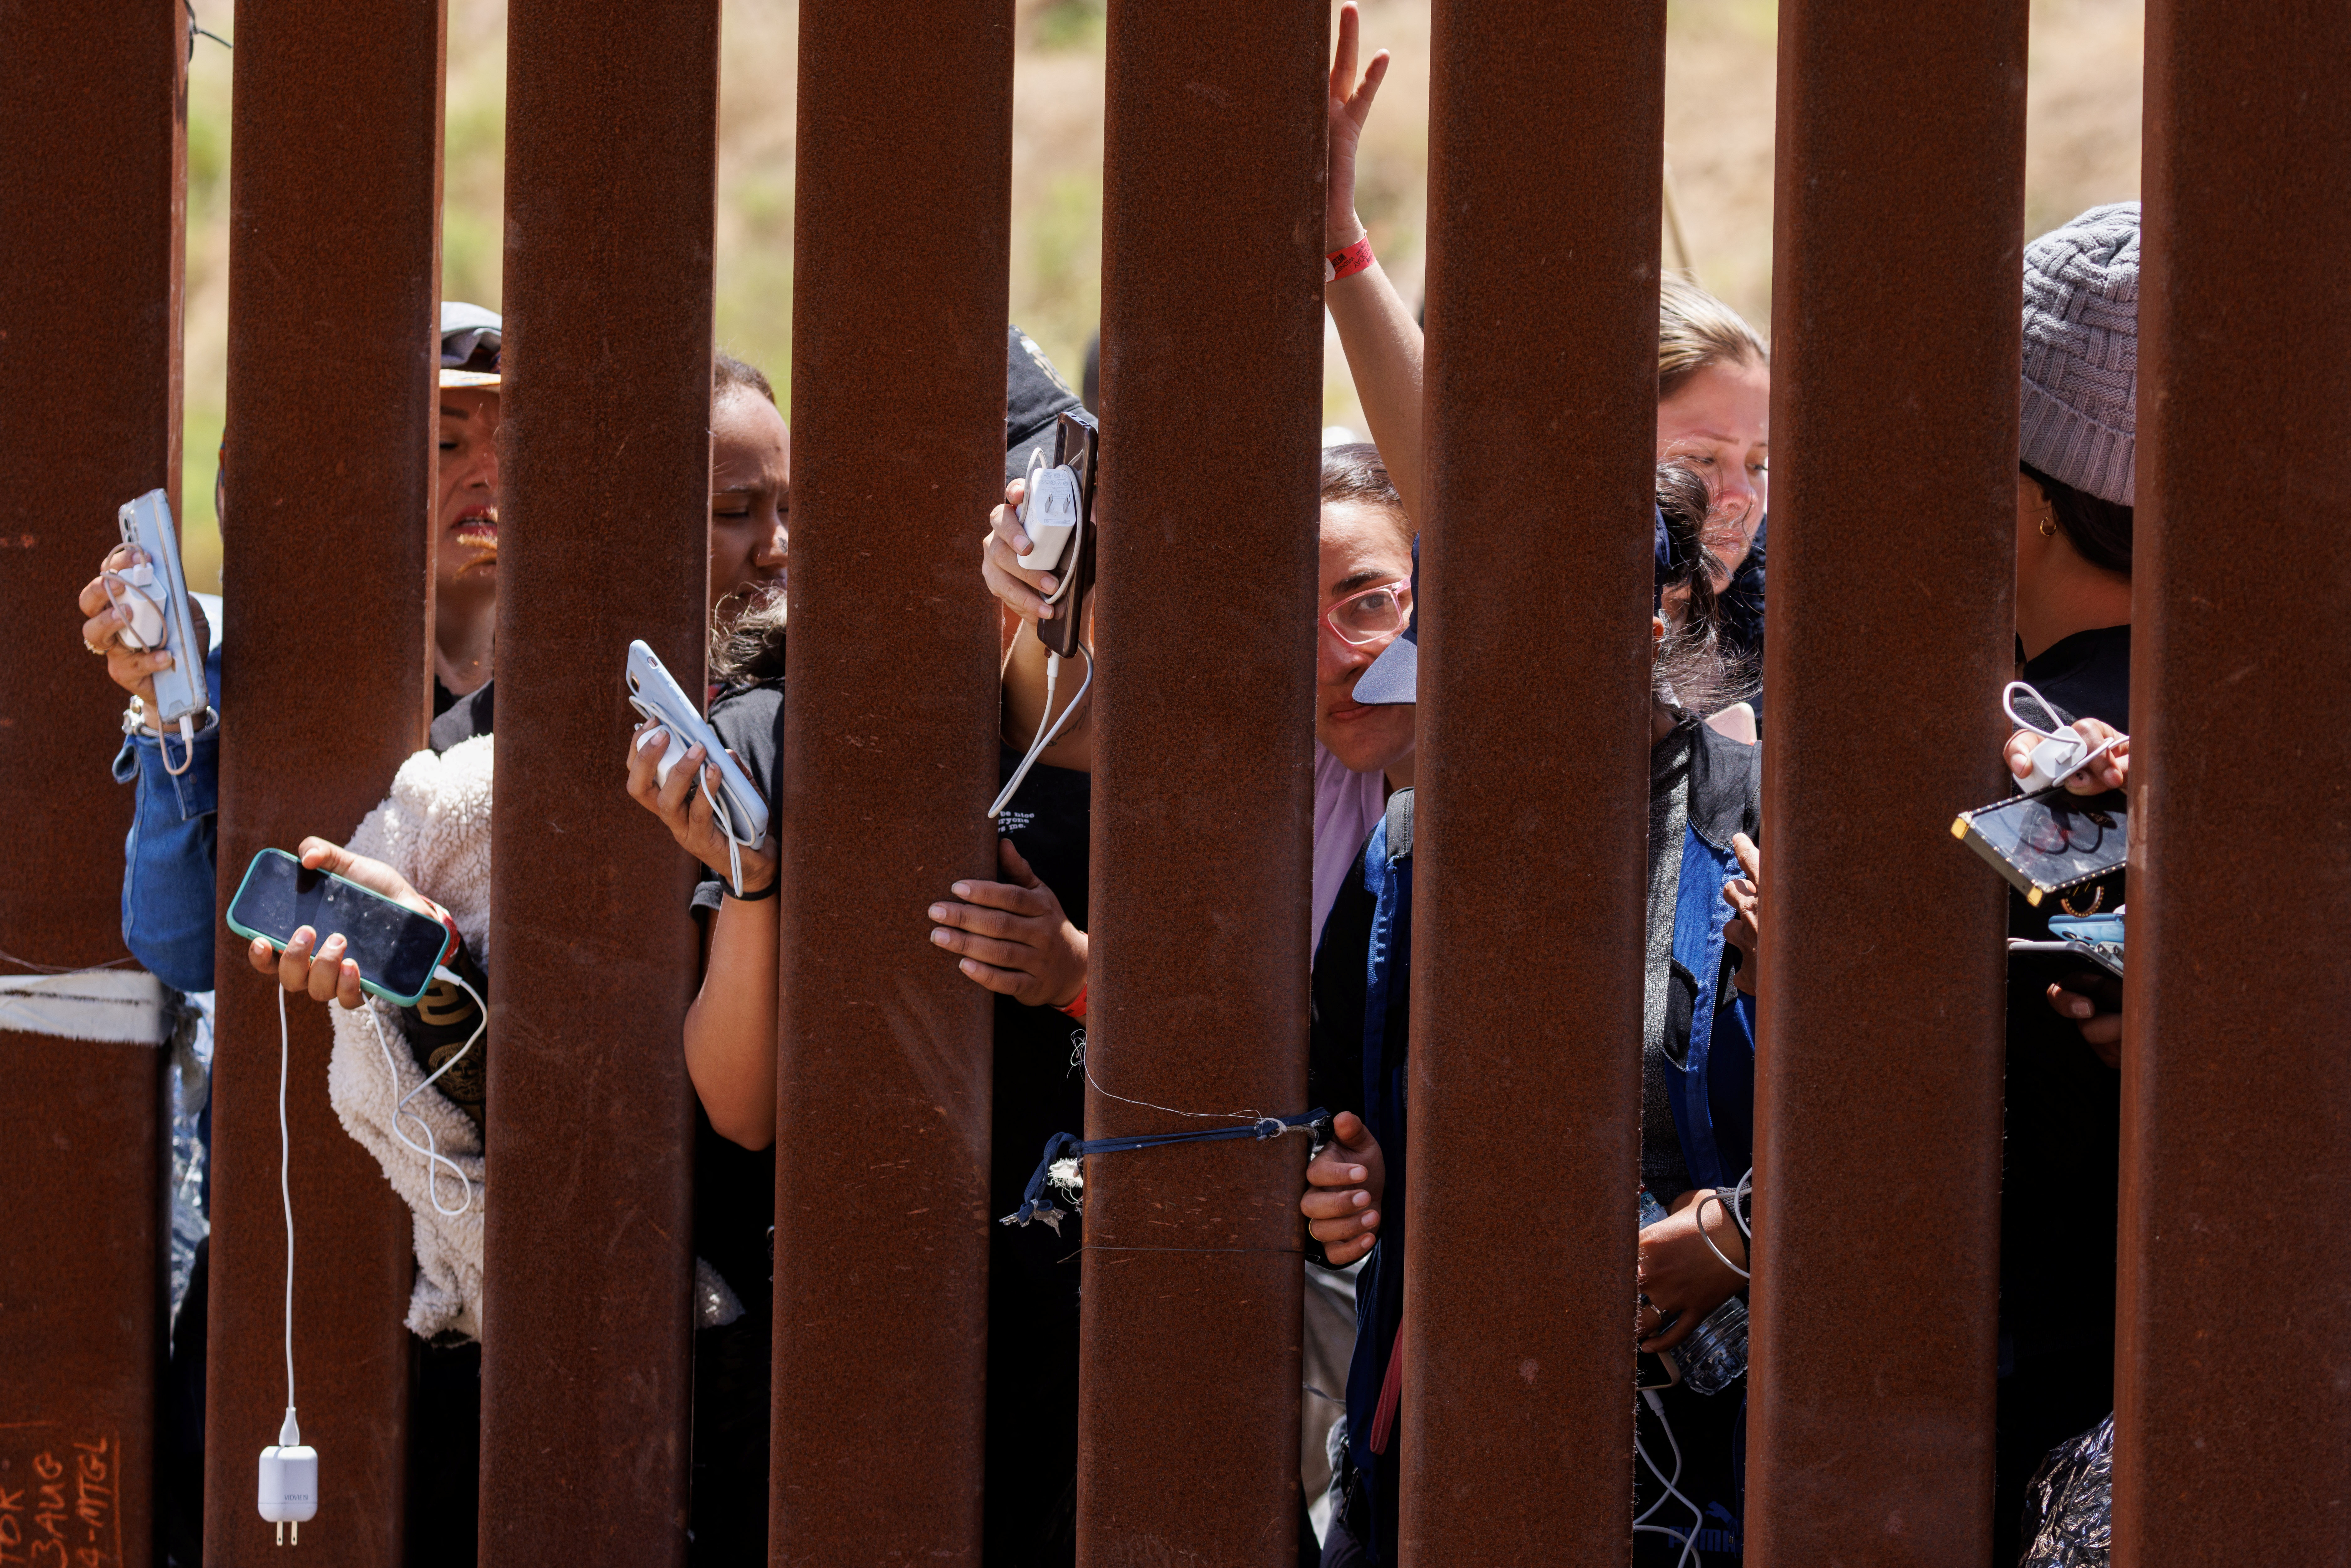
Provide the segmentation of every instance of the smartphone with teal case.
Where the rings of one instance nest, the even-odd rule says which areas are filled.
[[[414,1006],[432,984],[434,969],[448,958],[457,938],[441,923],[334,873],[303,867],[298,858],[278,849],[264,849],[256,856],[228,908],[225,924],[242,937],[262,940],[283,952],[299,926],[313,927],[319,946],[331,936],[341,935],[349,944],[346,956],[359,965],[363,990],[402,1008]]]

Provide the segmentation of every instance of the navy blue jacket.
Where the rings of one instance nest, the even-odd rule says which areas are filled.
[[[1412,791],[1397,791],[1338,895],[1315,956],[1310,1102],[1360,1115],[1381,1147],[1387,1173],[1381,1236],[1357,1281],[1358,1333],[1345,1396],[1351,1472],[1343,1487],[1347,1531],[1382,1563],[1395,1562],[1398,1444],[1378,1456],[1369,1450],[1372,1421],[1402,1314],[1406,1170],[1406,1107],[1412,898]],[[1680,1067],[1669,1087],[1677,1140],[1695,1186],[1729,1188],[1752,1166],[1754,1040],[1752,1003],[1734,988],[1735,966],[1726,966],[1724,932],[1731,914],[1721,889],[1740,873],[1729,840],[1760,828],[1760,751],[1700,727],[1696,731],[1671,958],[1680,1005],[1668,1005],[1667,1052]]]

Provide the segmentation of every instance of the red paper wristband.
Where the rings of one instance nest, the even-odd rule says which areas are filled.
[[[1081,989],[1070,1002],[1056,1009],[1075,1019],[1082,1020],[1086,1018],[1087,999],[1087,988],[1081,984]]]
[[[1365,270],[1373,264],[1374,256],[1368,235],[1342,249],[1326,255],[1326,284],[1347,277]]]

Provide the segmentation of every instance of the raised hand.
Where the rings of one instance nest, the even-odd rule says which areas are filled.
[[[1385,49],[1375,53],[1359,79],[1356,74],[1361,18],[1354,0],[1348,0],[1340,9],[1337,39],[1329,80],[1328,179],[1326,188],[1325,252],[1339,250],[1364,236],[1354,205],[1356,153],[1361,133],[1391,60]]]

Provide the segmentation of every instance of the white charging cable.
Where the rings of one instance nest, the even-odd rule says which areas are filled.
[[[1633,1527],[1635,1531],[1656,1532],[1673,1539],[1676,1532],[1667,1527],[1643,1522],[1668,1500],[1677,1500],[1693,1514],[1693,1525],[1683,1541],[1683,1550],[1677,1559],[1677,1568],[1689,1562],[1696,1554],[1698,1535],[1704,1525],[1705,1512],[1677,1487],[1683,1461],[1659,1396],[1655,1389],[1642,1389],[1641,1396],[1657,1419],[1667,1437],[1674,1462],[1673,1475],[1669,1477],[1657,1467],[1635,1437],[1635,1453],[1664,1485],[1663,1494],[1636,1518]]]
[[[288,1420],[292,1418],[296,1402],[292,1333],[294,1249],[294,1229],[290,1198],[290,1136],[286,1111],[290,1051],[285,989],[281,986],[277,993],[281,1027],[281,1066],[277,1102],[281,1140],[281,1197],[287,1246],[285,1271],[284,1330]]]
[[[318,1500],[316,1448],[303,1446],[296,1416],[294,1358],[292,1342],[294,1231],[290,1197],[290,1136],[286,1114],[290,1051],[285,989],[277,989],[281,1030],[281,1052],[278,1110],[281,1142],[280,1186],[287,1239],[285,1279],[285,1345],[287,1404],[277,1443],[260,1451],[257,1500],[260,1516],[277,1524],[278,1543],[285,1545],[287,1527],[292,1524],[294,1543],[298,1545],[298,1524],[316,1515]]]
[[[437,1151],[437,1137],[421,1114],[409,1109],[412,1102],[458,1064],[480,1039],[487,1024],[486,1004],[474,988],[449,967],[436,966],[434,975],[464,989],[475,1003],[481,1020],[463,1046],[428,1076],[396,1102],[391,1122],[396,1139],[427,1162],[428,1195],[436,1212],[453,1218],[468,1211],[473,1200],[469,1176],[460,1165]],[[446,1166],[461,1183],[462,1202],[455,1207],[444,1207],[439,1200],[437,1185],[442,1166]],[[374,1007],[366,1009],[395,1089],[399,1082],[399,1072]],[[426,1143],[420,1145],[403,1131],[399,1122],[404,1113],[423,1132]]]
[[[1089,647],[1082,642],[1076,644],[1086,664],[1085,680],[1057,719],[1052,715],[1052,705],[1061,658],[1056,653],[1048,654],[1045,716],[1040,719],[1038,736],[1014,773],[986,813],[991,821],[997,818],[1015,794],[1043,750],[1047,748],[1085,698],[1094,674],[1094,664]]]

